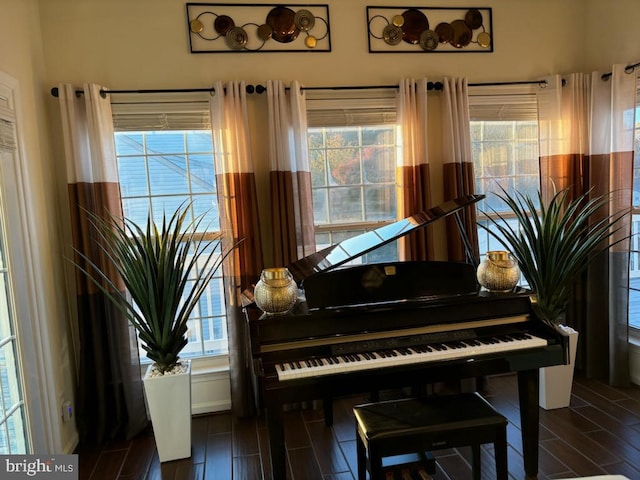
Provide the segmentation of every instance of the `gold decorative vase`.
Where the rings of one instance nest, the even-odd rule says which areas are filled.
[[[477,280],[482,287],[492,292],[507,292],[513,290],[519,282],[521,272],[516,261],[510,253],[506,251],[487,251],[485,260],[481,262],[477,269]]]
[[[255,286],[254,295],[256,305],[268,315],[280,315],[288,313],[293,307],[297,299],[297,286],[290,273],[287,268],[281,267],[263,269],[260,279]]]

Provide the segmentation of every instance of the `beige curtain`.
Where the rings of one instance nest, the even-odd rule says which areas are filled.
[[[475,193],[475,178],[471,145],[468,87],[467,78],[451,78],[445,77],[442,98],[442,135],[444,199],[449,200]],[[476,264],[479,262],[479,250],[476,221],[476,208],[472,206],[461,211],[458,217],[463,231],[462,233],[454,217],[447,218],[447,235],[448,257],[449,261],[465,261]],[[469,245],[466,247],[462,234],[466,236]]]
[[[224,85],[219,80],[214,84],[215,92],[210,101],[214,155],[223,250],[227,251],[237,244],[232,255],[228,256],[223,266],[225,281],[227,309],[227,325],[229,349],[232,407],[235,414],[241,416],[251,415],[254,408],[252,382],[250,375],[251,353],[247,342],[248,336],[246,323],[241,307],[241,292],[257,282],[263,265],[255,175],[250,146],[245,82],[229,82]]]
[[[537,92],[539,119],[539,146],[541,189],[545,198],[550,199],[555,192],[568,188],[571,192],[570,197],[575,198],[584,192],[589,180],[584,178],[589,146],[589,107],[591,87],[590,75],[576,73],[565,76],[564,79],[557,75],[546,78],[546,86],[541,87]]]
[[[635,99],[635,76],[626,73],[623,65],[614,65],[612,75],[604,80],[600,71],[589,75],[575,74],[565,76],[565,87],[558,75],[547,79],[549,87],[539,92],[541,188],[547,196],[555,189],[571,187],[577,195],[588,190],[594,195],[612,195],[605,215],[631,208],[633,181],[633,163]],[[626,238],[591,263],[583,281],[576,285],[574,301],[569,309],[567,322],[580,331],[577,367],[583,369],[588,376],[603,379],[614,385],[625,385],[629,382],[628,359],[628,266],[630,242]],[[629,214],[616,241],[631,234],[631,218]]]
[[[593,189],[593,195],[604,195],[613,192],[607,213],[619,212],[632,206],[636,76],[625,72],[624,65],[614,65],[611,78],[605,81],[601,77],[601,72],[593,72],[592,77],[592,100],[590,114],[590,155],[588,171],[588,186]],[[629,383],[628,348],[628,319],[629,257],[631,226],[631,215],[627,215],[624,228],[613,241],[627,234],[627,239],[618,243],[589,268],[587,282],[587,318],[581,326],[587,334],[581,334],[584,347],[584,365],[588,376],[606,379],[613,385],[625,385]]]
[[[285,266],[316,251],[313,213],[311,175],[308,155],[307,134],[306,99],[299,83],[294,81],[288,93],[282,81],[267,81],[269,141],[270,187],[272,200],[271,214],[273,233],[273,262],[275,266]]]
[[[401,135],[402,155],[398,157],[398,164],[396,168],[396,181],[398,185],[398,218],[402,219],[428,209],[432,207],[430,181],[431,176],[428,160],[427,137],[427,80],[402,79],[399,83],[399,90],[397,98],[397,122],[400,128]],[[400,260],[434,260],[433,233],[431,227],[427,227],[400,239]]]
[[[78,344],[78,374],[76,419],[81,445],[101,444],[119,437],[131,438],[147,426],[147,418],[144,401],[136,336],[127,320],[86,276],[76,269],[75,284],[77,312]],[[69,205],[74,248],[103,269],[108,265],[98,246],[98,235],[88,219],[88,214],[105,216],[109,214],[122,215],[115,152],[110,100],[100,95],[101,86],[85,83],[83,95],[77,95],[73,85],[59,85],[59,98],[67,173]],[[77,254],[74,261],[81,264],[86,262]]]

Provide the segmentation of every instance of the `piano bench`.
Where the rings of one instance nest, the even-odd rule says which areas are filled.
[[[382,458],[416,452],[421,452],[465,446],[471,446],[473,455],[473,480],[481,480],[480,445],[486,443],[494,443],[497,480],[504,480],[508,479],[507,457],[506,418],[493,409],[489,403],[476,393],[463,393],[461,394],[426,397],[422,399],[406,399],[357,405],[353,409],[356,421],[356,429],[358,480],[365,480],[367,470],[370,474],[370,480],[384,480],[387,467],[383,467]]]

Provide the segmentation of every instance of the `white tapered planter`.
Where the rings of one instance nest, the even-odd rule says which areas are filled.
[[[149,366],[143,379],[145,395],[154,433],[155,440],[160,462],[169,461],[191,457],[191,364],[188,360],[183,362],[187,364],[186,372],[175,374],[166,374],[162,376],[150,376],[152,366]]]
[[[558,326],[561,332],[569,337],[569,364],[541,368],[539,375],[540,384],[539,389],[539,405],[546,410],[568,407],[570,404],[572,385],[575,365],[575,359],[577,348],[578,332],[570,327],[562,326]]]

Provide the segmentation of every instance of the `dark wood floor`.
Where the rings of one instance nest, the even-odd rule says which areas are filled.
[[[575,378],[570,408],[541,412],[539,479],[553,479],[606,474],[622,474],[633,480],[640,479],[640,387],[617,389],[597,381]],[[243,480],[271,479],[266,427],[263,419],[237,419],[227,413],[194,417],[192,430],[192,458],[159,464],[152,434],[143,435],[133,441],[112,444],[102,450],[80,453],[80,480],[188,479]],[[285,435],[292,480],[344,480],[356,478],[354,422],[350,407],[362,401],[364,397],[350,397],[336,402],[334,427],[325,427],[321,411],[311,410],[286,413]],[[508,458],[510,479],[524,479],[515,375],[490,377],[485,395],[495,408],[508,418]],[[463,448],[437,451],[437,470],[435,479],[458,480],[470,478],[470,449]],[[484,445],[482,479],[495,478],[491,445]]]

